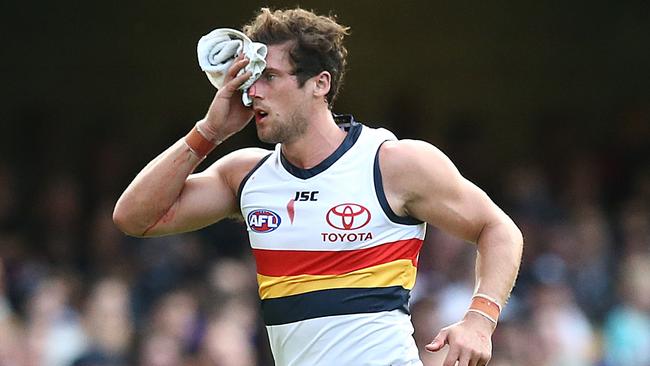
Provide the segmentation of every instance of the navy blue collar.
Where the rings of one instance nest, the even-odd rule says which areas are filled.
[[[281,152],[280,156],[282,165],[289,173],[298,178],[303,179],[311,178],[324,171],[332,165],[342,156],[355,144],[359,137],[363,126],[359,123],[355,121],[351,115],[334,115],[334,119],[341,128],[347,131],[347,135],[341,144],[331,155],[315,166],[308,169],[304,169],[296,166],[289,162]]]

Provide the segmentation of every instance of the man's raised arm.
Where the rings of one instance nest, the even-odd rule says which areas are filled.
[[[194,230],[208,225],[236,212],[237,206],[236,197],[238,184],[246,173],[266,154],[263,149],[243,149],[230,154],[219,160],[202,173],[190,175],[211,149],[233,134],[241,130],[253,116],[253,112],[242,105],[240,93],[236,90],[251,76],[250,71],[237,76],[238,71],[246,66],[248,60],[240,57],[227,73],[224,86],[216,94],[206,115],[187,136],[178,141],[153,160],[138,174],[118,200],[113,215],[113,220],[122,231],[132,236],[156,236]]]

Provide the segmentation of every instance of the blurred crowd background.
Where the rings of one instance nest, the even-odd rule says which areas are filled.
[[[650,4],[640,1],[584,1],[525,4],[501,1],[470,5],[422,1],[395,3],[332,1],[302,1],[302,7],[335,15],[353,30],[349,40],[349,71],[334,112],[351,113],[365,124],[390,128],[400,137],[428,140],[446,152],[464,175],[482,187],[521,227],[526,242],[520,276],[493,339],[493,366],[587,366],[650,365],[650,48]],[[229,219],[194,233],[153,239],[128,238],[115,228],[110,217],[116,199],[137,172],[163,149],[185,134],[204,112],[214,92],[195,62],[195,45],[199,37],[217,27],[240,27],[259,6],[292,7],[294,2],[235,4],[201,1],[191,3],[140,0],[127,3],[59,2],[4,3],[0,25],[4,49],[11,51],[0,61],[3,83],[0,100],[0,366],[170,366],[174,365],[273,366],[259,310],[255,274],[243,222]],[[410,300],[416,340],[421,348],[443,327],[462,318],[473,289],[475,248],[430,227],[420,258],[418,279]],[[251,125],[212,154],[201,169],[227,152],[242,146],[261,146]],[[423,352],[424,365],[440,365],[443,356]]]

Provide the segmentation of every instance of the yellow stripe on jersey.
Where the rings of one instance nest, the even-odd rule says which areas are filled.
[[[280,276],[276,277],[257,274],[260,299],[266,299],[277,298],[320,290],[339,288],[372,288],[396,286],[401,286],[406,289],[413,289],[417,270],[410,259],[403,259],[337,275],[310,275]]]

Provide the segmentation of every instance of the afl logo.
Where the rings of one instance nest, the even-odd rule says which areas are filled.
[[[267,233],[273,231],[278,228],[281,222],[281,219],[279,215],[272,211],[264,209],[259,209],[253,211],[249,213],[247,217],[247,221],[249,226],[254,232],[263,233]]]
[[[371,219],[371,215],[368,209],[358,204],[352,203],[345,203],[333,207],[326,213],[326,221],[331,227],[342,230],[354,230],[359,229],[367,225]]]

